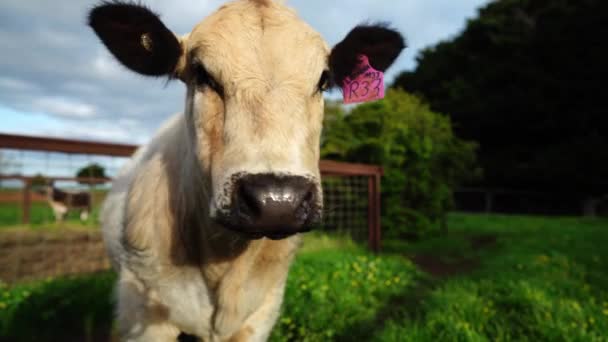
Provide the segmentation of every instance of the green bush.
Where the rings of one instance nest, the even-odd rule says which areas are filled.
[[[428,233],[444,219],[446,212],[452,208],[452,193],[455,186],[463,181],[474,178],[480,174],[475,162],[475,144],[463,141],[454,136],[450,121],[447,117],[433,112],[416,97],[400,90],[389,90],[384,100],[359,106],[348,113],[338,106],[329,105],[326,111],[325,128],[322,140],[322,154],[324,158],[353,162],[378,164],[383,166],[385,173],[382,184],[382,213],[383,227],[389,237],[418,236]]]
[[[97,275],[50,279],[31,284],[14,286],[9,288],[0,283],[0,341],[79,341],[86,341],[100,334],[108,338],[111,331],[113,306],[111,298],[112,288],[115,281],[115,275],[109,272]]]

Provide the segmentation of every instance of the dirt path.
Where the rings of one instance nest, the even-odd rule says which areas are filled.
[[[474,259],[467,259],[449,263],[442,261],[438,256],[424,255],[415,255],[409,259],[425,272],[437,277],[445,277],[454,276],[460,274],[468,273],[475,269],[479,265],[479,261]]]
[[[469,273],[479,267],[480,263],[479,258],[466,258],[458,259],[448,262],[442,260],[441,255],[422,254],[409,257],[410,260],[425,272],[439,278],[444,278]],[[497,236],[493,235],[480,235],[468,238],[472,251],[478,251],[493,248],[497,245]]]

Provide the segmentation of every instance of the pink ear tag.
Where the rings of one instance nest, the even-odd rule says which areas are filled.
[[[360,54],[359,59],[360,62],[350,76],[345,79],[343,83],[343,89],[344,103],[347,104],[376,101],[375,100],[383,99],[385,95],[384,74],[383,72],[376,70],[370,65],[368,57]]]

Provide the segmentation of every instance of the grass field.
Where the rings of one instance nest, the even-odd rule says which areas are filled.
[[[46,227],[56,221],[52,210],[47,203],[35,202],[31,204],[30,215],[30,220],[31,224],[29,228],[37,229],[36,228]],[[22,206],[18,203],[0,203],[0,230],[4,228],[20,225],[22,221]],[[97,226],[99,207],[95,206],[91,215],[83,224],[93,227]],[[81,222],[79,218],[79,212],[69,212],[67,218],[67,222],[77,223]]]
[[[317,234],[309,235],[290,273],[282,314],[272,335],[271,341],[608,341],[608,221],[570,218],[540,218],[452,214],[449,219],[450,235],[418,242],[384,241],[385,252],[376,257],[348,240],[332,238]],[[0,335],[12,341],[93,340],[108,339],[98,332],[111,326],[111,305],[110,296],[113,274],[45,281],[37,284],[0,289]]]
[[[12,227],[22,223],[22,194],[21,190],[0,188],[0,230],[7,227]],[[32,198],[36,197],[38,200],[31,202],[30,215],[31,228],[36,229],[56,221],[52,210],[46,201],[44,196],[32,191]],[[84,224],[95,227],[98,223],[98,215],[100,206],[107,194],[107,190],[101,189],[95,189],[89,192],[92,194],[93,206],[92,213]],[[79,216],[79,212],[68,212],[67,221],[73,223],[81,223]]]
[[[451,234],[446,238],[438,238],[415,244],[392,243],[388,248],[414,257],[422,267],[437,275],[434,282],[423,290],[415,304],[405,312],[391,309],[382,327],[375,332],[370,340],[390,341],[608,341],[608,221],[570,218],[557,219],[522,217],[476,216],[457,214],[450,217]]]

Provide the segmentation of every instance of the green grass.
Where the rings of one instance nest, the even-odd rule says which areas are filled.
[[[374,321],[382,309],[390,304],[391,299],[405,289],[413,289],[421,275],[409,260],[398,256],[375,256],[356,246],[347,239],[334,240],[314,234],[306,237],[303,249],[296,259],[288,279],[282,315],[273,332],[271,341],[311,341],[344,340],[361,332],[361,322]]]
[[[571,218],[548,218],[452,214],[449,219],[450,233],[445,237],[438,237],[415,243],[385,241],[385,254],[374,256],[348,239],[329,238],[319,234],[307,235],[305,243],[290,272],[282,313],[270,341],[608,341],[608,221]],[[14,340],[56,340],[69,324],[71,336],[89,336],[99,330],[110,327],[110,297],[113,275],[105,274],[100,276],[54,280],[32,285],[0,289],[0,336],[9,336]],[[464,261],[473,266],[446,276],[425,274],[408,259],[414,256],[430,257],[446,268],[458,268]]]
[[[55,218],[52,210],[47,203],[41,203],[35,202],[31,204],[30,215],[30,224],[26,226],[22,226],[22,208],[21,204],[15,203],[0,203],[0,230],[11,227],[20,226],[23,228],[29,228],[36,229],[52,227],[55,222]],[[97,227],[99,211],[99,206],[96,206],[87,220],[82,222],[79,217],[80,213],[75,211],[69,212],[66,221],[69,223],[78,223],[86,226]]]
[[[111,298],[112,289],[116,278],[114,274],[108,272],[103,274],[55,279],[49,279],[35,283],[8,287],[0,283],[0,341],[20,341],[24,342],[35,341],[88,341],[93,337],[106,336],[106,342],[112,330],[113,305]]]
[[[397,309],[370,340],[387,341],[608,341],[608,248],[608,221],[576,218],[543,218],[508,216],[480,216],[456,214],[450,217],[450,235],[413,244],[392,242],[388,244],[391,251],[409,254],[432,254],[447,264],[459,258],[477,259],[480,265],[475,271],[435,282],[427,291],[412,314],[400,314]],[[471,247],[471,239],[481,236],[497,238],[494,245],[477,248]]]

